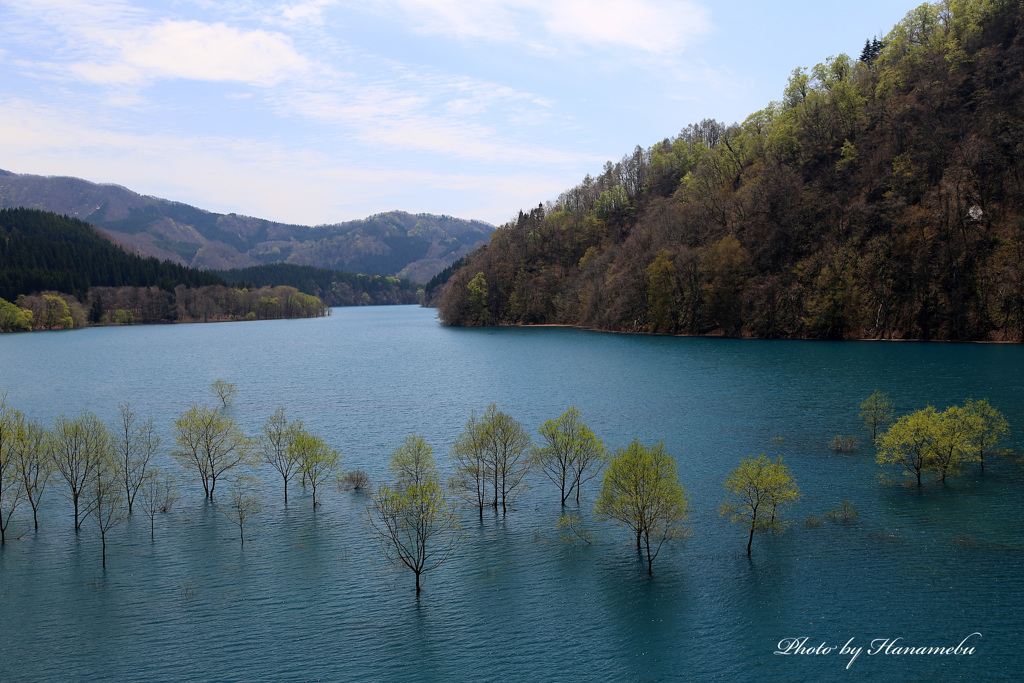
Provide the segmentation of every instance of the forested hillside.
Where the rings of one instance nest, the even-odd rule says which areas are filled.
[[[623,331],[769,337],[1023,340],[1024,336],[1024,53],[1021,3],[1008,0],[946,0],[914,9],[883,39],[868,40],[859,59],[840,54],[809,70],[796,68],[780,100],[733,126],[706,119],[646,149],[640,148],[564,193],[554,202],[520,213],[518,220],[503,226],[450,279],[439,300],[441,320],[453,325],[559,323]]]
[[[219,276],[151,258],[142,258],[130,254],[97,233],[91,225],[82,221],[46,212],[27,209],[0,209],[0,294],[0,298],[12,299],[20,295],[52,289],[81,296],[94,286],[117,287],[121,286],[156,287],[170,290],[179,284],[194,287],[226,284]]]
[[[0,332],[78,328],[88,325],[223,320],[245,320],[324,316],[328,311],[321,300],[289,286],[229,288],[218,275],[127,253],[80,220],[31,209],[0,209]]]

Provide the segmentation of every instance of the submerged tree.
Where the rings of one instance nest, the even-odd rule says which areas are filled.
[[[235,478],[231,485],[228,496],[228,502],[222,505],[218,505],[218,509],[233,523],[240,528],[240,545],[244,545],[244,524],[263,510],[263,499],[259,480],[254,477],[243,475]]]
[[[253,445],[232,418],[222,411],[194,404],[189,410],[179,416],[174,423],[176,448],[171,454],[187,469],[193,470],[200,478],[206,497],[212,499],[218,479],[237,466],[250,464]]]
[[[861,405],[860,417],[871,434],[872,442],[876,441],[879,429],[891,424],[894,414],[893,403],[888,394],[876,389]]]
[[[223,410],[230,408],[238,392],[235,384],[226,381],[222,379],[218,379],[210,385],[210,389],[213,394],[220,402]]]
[[[901,416],[889,429],[878,437],[878,450],[876,461],[880,464],[894,464],[903,468],[907,475],[915,477],[917,487],[922,487],[922,475],[926,470],[936,467],[936,450],[940,436],[941,417],[931,405],[926,408]]]
[[[969,435],[982,471],[984,471],[985,455],[994,451],[1009,433],[1009,424],[1001,412],[992,406],[987,399],[976,400],[969,398],[964,404],[963,409],[970,418],[971,431]]]
[[[489,441],[486,427],[473,410],[465,428],[453,444],[450,457],[454,465],[455,472],[450,481],[451,490],[471,506],[477,508],[481,519],[488,500],[488,484],[492,480],[491,463],[488,447]]]
[[[269,464],[282,476],[284,489],[284,502],[287,507],[288,500],[288,485],[290,481],[301,469],[301,463],[298,452],[291,446],[296,435],[302,432],[303,426],[301,419],[288,423],[283,406],[277,409],[263,425],[259,445],[259,453],[261,461]]]
[[[564,506],[575,488],[578,503],[581,485],[598,475],[606,457],[603,444],[582,420],[578,410],[573,405],[557,419],[546,421],[539,429],[543,445],[534,452],[534,462],[541,470],[560,490],[561,505]]]
[[[595,505],[595,518],[615,521],[629,528],[635,535],[638,554],[645,547],[649,574],[653,573],[653,561],[665,543],[682,538],[689,533],[685,525],[688,515],[689,499],[679,480],[675,462],[662,443],[647,447],[635,439],[627,448],[616,451],[605,472],[600,493]]]
[[[112,431],[112,445],[117,457],[129,515],[132,514],[135,499],[146,478],[149,465],[154,456],[158,453],[160,446],[160,438],[157,433],[152,417],[140,423],[135,413],[128,404],[119,404],[120,417]]]
[[[421,591],[423,574],[440,566],[454,551],[461,537],[457,511],[448,501],[432,456],[432,449],[420,436],[413,434],[392,455],[390,468],[397,478],[394,484],[380,486],[366,512],[366,521],[380,538],[382,550],[390,561],[403,564],[414,572],[417,595]]]
[[[525,479],[531,465],[529,457],[532,447],[532,441],[522,425],[507,414],[498,410],[493,403],[486,412],[482,420],[487,436],[488,469],[493,479],[493,506],[496,510],[500,501],[502,513],[505,514],[509,505],[513,503],[518,493],[526,488]]]
[[[147,473],[146,478],[140,491],[138,501],[139,505],[151,522],[151,538],[155,537],[155,520],[156,514],[169,512],[174,503],[180,499],[173,477],[169,474],[151,468]]]
[[[38,530],[38,512],[42,496],[54,471],[53,440],[52,435],[38,423],[19,418],[16,423],[15,443],[14,447],[18,473],[23,485],[25,496],[33,512],[34,528]]]
[[[763,454],[756,458],[750,457],[742,459],[740,465],[731,472],[725,483],[728,495],[720,510],[721,516],[730,516],[730,521],[747,525],[749,532],[746,555],[750,556],[754,534],[759,532],[780,533],[789,524],[780,517],[785,508],[799,499],[801,494],[789,469],[783,462],[781,456],[774,462]]]
[[[102,553],[102,566],[105,568],[107,534],[114,528],[125,522],[128,516],[126,491],[123,486],[123,478],[119,461],[112,451],[109,450],[97,459],[88,488],[91,516],[101,537]]]
[[[7,407],[5,395],[0,395],[0,545],[6,541],[6,531],[9,523],[14,513],[24,496],[24,485],[18,470],[16,453],[17,431],[17,424],[21,417],[16,411]]]
[[[340,454],[337,450],[330,448],[322,438],[303,429],[298,429],[292,436],[289,448],[292,452],[291,457],[296,459],[305,479],[312,487],[314,510],[319,503],[317,499],[317,488],[336,474],[340,459]]]
[[[62,414],[56,419],[53,432],[53,452],[55,468],[67,485],[68,489],[66,495],[73,504],[76,531],[80,530],[82,523],[88,516],[92,510],[88,496],[89,485],[95,477],[96,471],[102,459],[110,457],[110,431],[90,412],[86,412],[71,420]]]

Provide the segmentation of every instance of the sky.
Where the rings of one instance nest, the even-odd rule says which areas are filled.
[[[74,176],[216,211],[309,225],[341,222],[391,210],[442,214],[499,224],[559,194],[640,146],[645,148],[706,117],[733,124],[779,99],[793,68],[810,67],[842,52],[857,58],[867,38],[883,35],[920,2],[903,0],[829,1],[683,0],[0,0],[0,169],[19,173]]]

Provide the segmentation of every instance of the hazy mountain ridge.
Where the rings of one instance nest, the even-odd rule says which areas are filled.
[[[0,171],[0,208],[35,208],[82,219],[101,229],[115,241],[138,254],[197,268],[222,270],[275,263],[286,263],[370,274],[397,276],[422,283],[486,240],[493,228],[487,223],[442,216],[395,211],[343,223],[311,227],[231,214],[218,214],[178,202],[138,194],[122,186],[92,183],[78,178],[29,175]]]

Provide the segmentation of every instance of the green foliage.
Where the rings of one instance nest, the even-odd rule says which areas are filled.
[[[922,483],[922,474],[932,461],[933,453],[938,436],[939,415],[931,405],[927,408],[902,416],[885,432],[877,438],[878,452],[876,457],[878,464],[894,464],[902,467],[909,476],[915,476],[918,488]]]
[[[288,445],[289,457],[295,459],[303,476],[303,480],[309,483],[312,489],[312,501],[314,509],[319,505],[317,498],[317,491],[320,486],[335,476],[340,463],[340,453],[326,444],[322,438],[305,430],[300,426],[293,433]]]
[[[785,508],[798,501],[801,495],[795,480],[780,456],[775,462],[763,454],[756,458],[750,457],[742,459],[740,465],[731,472],[725,483],[728,496],[719,511],[722,516],[728,516],[732,522],[747,525],[749,532],[746,554],[751,555],[752,541],[755,533],[780,533],[789,525],[782,517]]]
[[[589,545],[593,543],[593,534],[588,531],[583,525],[579,517],[576,513],[566,513],[559,516],[557,527],[563,542],[575,546],[580,544],[581,542]]]
[[[210,391],[218,400],[221,404],[222,409],[226,410],[230,408],[238,392],[236,385],[221,379],[216,379],[210,386]]]
[[[992,406],[987,399],[976,400],[969,398],[964,404],[963,409],[971,431],[968,436],[976,450],[977,459],[983,472],[986,453],[990,453],[997,449],[999,445],[1009,434],[1009,424],[1001,412]]]
[[[448,501],[432,456],[432,450],[419,435],[412,434],[392,455],[390,468],[397,478],[394,484],[379,487],[366,511],[366,521],[380,538],[382,551],[390,561],[403,564],[414,572],[417,595],[421,591],[423,574],[440,566],[454,551],[461,539],[461,531],[456,510]]]
[[[1001,414],[972,400],[964,406],[951,406],[940,413],[931,406],[902,416],[885,432],[878,437],[878,464],[894,464],[903,468],[906,474],[914,478],[918,487],[922,487],[922,474],[933,471],[943,483],[947,477],[959,474],[965,464],[981,461],[986,447],[979,444],[998,442],[1007,432],[1002,430],[1006,421],[1000,422]]]
[[[49,290],[54,290],[82,295],[93,286],[155,286],[170,292],[178,283],[193,287],[224,283],[218,276],[151,258],[143,258],[127,253],[100,235],[87,223],[47,212],[29,209],[0,209],[0,285],[0,297],[12,300],[19,295]]]
[[[261,461],[270,465],[280,474],[283,480],[284,496],[285,506],[288,500],[288,483],[300,470],[301,464],[299,455],[292,446],[295,436],[303,430],[302,420],[288,422],[284,407],[277,409],[274,414],[269,417],[262,427],[259,442],[259,456]]]
[[[252,457],[255,444],[245,436],[242,430],[231,416],[221,410],[204,406],[193,405],[190,409],[180,415],[173,424],[176,447],[171,453],[185,470],[191,470],[199,477],[207,497],[212,499],[217,481],[235,468],[252,464]]]
[[[0,332],[27,331],[32,329],[33,314],[31,310],[21,308],[10,302],[4,299],[0,298]]]
[[[562,507],[575,489],[578,504],[581,485],[598,474],[606,459],[604,445],[585,424],[578,410],[573,405],[557,419],[546,421],[539,429],[543,445],[534,451],[534,462],[549,479],[559,487]]]
[[[864,422],[866,427],[871,433],[873,443],[877,438],[879,429],[883,428],[891,423],[894,416],[893,402],[887,394],[876,389],[861,405],[859,417]]]
[[[480,272],[470,281],[467,287],[469,294],[469,300],[475,319],[478,324],[485,325],[489,323],[490,317],[488,309],[488,292],[487,283],[482,272]]]
[[[648,448],[635,439],[627,448],[617,450],[605,471],[599,496],[595,504],[595,517],[600,520],[610,520],[627,527],[635,534],[638,554],[643,546],[646,550],[648,573],[652,574],[652,565],[663,544],[690,535],[685,523],[688,518],[689,498],[679,481],[675,461],[665,450],[662,442]]]

